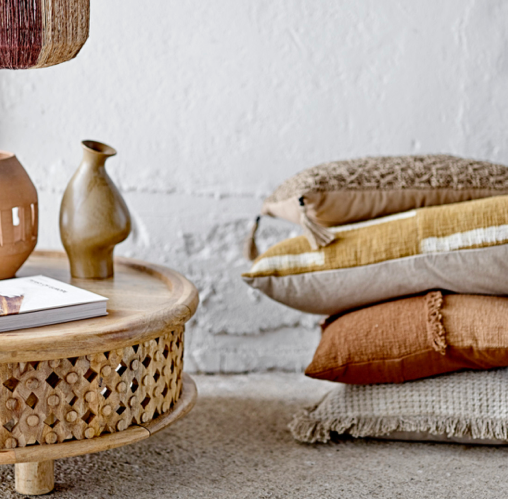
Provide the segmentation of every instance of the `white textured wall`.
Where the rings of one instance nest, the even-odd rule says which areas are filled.
[[[129,241],[118,248],[119,253],[169,265],[190,277],[201,290],[202,305],[187,335],[187,369],[192,370],[234,372],[269,369],[300,370],[310,358],[319,336],[315,317],[305,316],[271,302],[246,288],[238,276],[247,267],[241,256],[242,241],[263,197],[290,175],[322,161],[363,155],[447,152],[508,163],[508,1],[499,0],[152,0],[92,0],[92,36],[76,61],[51,69],[22,72],[0,71],[0,148],[16,152],[38,186],[41,200],[41,247],[60,247],[57,224],[59,201],[66,184],[81,158],[80,139],[91,138],[116,146],[120,154],[109,162],[109,172],[121,188],[135,218],[136,231]],[[298,231],[288,224],[264,221],[260,237],[262,247]]]

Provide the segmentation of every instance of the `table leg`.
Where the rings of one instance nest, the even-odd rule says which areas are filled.
[[[15,464],[15,486],[18,493],[26,495],[42,495],[51,492],[54,488],[54,460],[49,461],[22,463]]]

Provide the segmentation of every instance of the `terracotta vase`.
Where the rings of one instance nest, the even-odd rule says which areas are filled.
[[[63,197],[60,213],[60,233],[62,242],[69,258],[72,276],[79,278],[102,279],[113,276],[113,254],[115,245],[126,239],[131,231],[131,221],[129,211],[121,195],[106,171],[105,161],[116,154],[115,149],[102,143],[91,141],[83,141],[84,156],[81,164],[69,183]]]
[[[14,277],[17,271],[27,259],[36,246],[38,233],[38,198],[36,189],[26,171],[13,153],[0,151],[0,280]]]

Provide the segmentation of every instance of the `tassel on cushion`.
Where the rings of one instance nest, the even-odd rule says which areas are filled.
[[[305,199],[303,196],[299,198],[299,204],[301,212],[300,222],[304,230],[304,232],[313,250],[316,250],[329,244],[335,239],[335,235],[323,227],[310,220],[306,212]]]
[[[259,256],[259,252],[257,247],[255,238],[257,230],[258,230],[259,224],[261,218],[262,217],[258,216],[255,221],[247,238],[245,242],[244,249],[244,254],[245,258],[251,261],[255,260]]]

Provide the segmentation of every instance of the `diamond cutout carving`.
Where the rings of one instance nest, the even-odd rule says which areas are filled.
[[[96,416],[91,410],[88,410],[86,414],[81,418],[85,423],[90,424]]]
[[[131,383],[130,388],[131,392],[134,393],[138,390],[139,386],[139,384],[135,378],[134,378]]]
[[[15,446],[40,445],[96,437],[101,434],[121,431],[130,425],[137,425],[148,421],[176,403],[179,397],[182,340],[177,341],[177,337],[182,334],[184,328],[179,326],[173,334],[167,333],[156,339],[109,352],[64,359],[10,364],[5,370],[0,381],[5,387],[3,404],[5,405],[4,416],[0,424],[5,430],[0,436],[0,451]],[[28,416],[33,424],[36,417],[41,419],[38,424],[22,439],[15,437],[21,425],[24,429]],[[8,442],[10,437],[16,438],[16,443]],[[15,400],[18,406],[11,410]]]
[[[46,381],[54,390],[58,384],[61,380],[57,374],[53,372],[52,372],[50,376],[46,379]]]
[[[117,366],[116,371],[119,375],[120,376],[122,376],[128,368],[127,367],[123,361]]]
[[[114,433],[114,431],[110,425],[106,424],[106,425],[100,433],[101,435],[106,434],[110,434]]]
[[[16,425],[16,421],[13,419],[11,419],[11,420],[3,425],[3,426],[8,432],[12,432],[12,430]]]
[[[25,400],[25,403],[33,409],[34,409],[37,404],[39,400],[36,395],[32,392],[29,397]]]
[[[93,370],[91,368],[84,374],[84,378],[90,383],[91,383],[94,381],[98,374]]]
[[[112,393],[112,392],[108,387],[106,387],[102,390],[101,395],[107,400]]]
[[[54,414],[50,414],[46,419],[44,422],[46,425],[52,428],[53,428],[60,422]]]
[[[13,393],[20,381],[13,377],[3,383],[3,385]]]

